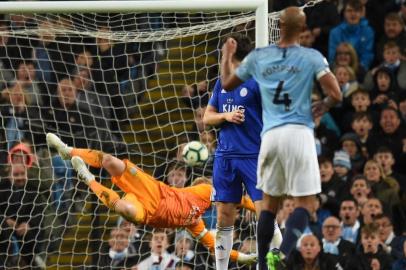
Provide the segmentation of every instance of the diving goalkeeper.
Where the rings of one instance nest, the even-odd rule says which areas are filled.
[[[79,179],[87,184],[104,205],[135,224],[143,224],[158,228],[171,228],[184,227],[198,240],[209,249],[212,254],[214,253],[214,237],[206,228],[201,216],[211,205],[212,186],[209,181],[202,178],[196,181],[193,186],[182,188],[171,187],[162,182],[155,179],[128,160],[121,160],[109,154],[96,150],[69,147],[54,134],[48,133],[46,137],[48,146],[55,148],[63,159],[71,159],[72,165],[76,171]],[[122,198],[114,191],[97,182],[94,175],[89,171],[85,163],[93,167],[106,169],[111,176],[112,182],[120,188],[125,194]],[[256,254],[243,254],[232,249],[230,260],[245,264],[250,264],[256,261]],[[255,212],[254,204],[246,195],[241,202],[241,207]]]

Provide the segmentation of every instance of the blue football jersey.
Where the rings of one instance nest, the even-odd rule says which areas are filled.
[[[235,89],[231,91],[227,91],[222,88],[220,80],[217,80],[211,97],[208,104],[215,107],[219,113],[235,111],[235,110],[240,109],[244,111],[245,121],[241,124],[231,123],[226,121],[221,124],[215,156],[240,157],[238,156],[251,157],[255,157],[258,155],[260,146],[260,135],[262,128],[262,117],[261,98],[258,84],[252,79],[245,82]]]
[[[275,127],[287,124],[301,124],[313,129],[314,126],[311,109],[311,95],[314,84],[314,79],[320,77],[329,71],[328,61],[318,51],[296,45],[286,48],[281,48],[276,45],[271,45],[267,47],[256,49],[245,58],[237,69],[236,74],[243,81],[253,78],[258,82],[261,92],[263,112],[263,129],[262,134],[268,130]]]

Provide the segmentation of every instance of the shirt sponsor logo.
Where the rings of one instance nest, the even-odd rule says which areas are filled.
[[[245,109],[244,106],[240,105],[223,104],[223,112],[231,112],[237,110],[242,110],[244,113]]]

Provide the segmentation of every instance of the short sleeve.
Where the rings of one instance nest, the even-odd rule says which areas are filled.
[[[222,89],[220,79],[218,79],[214,87],[213,92],[208,104],[214,107],[218,110],[218,94],[221,90]]]
[[[311,57],[314,67],[315,75],[317,79],[318,80],[326,74],[330,72],[329,64],[326,58],[320,53],[316,51],[315,51],[314,55]]]
[[[253,76],[253,73],[252,73],[255,69],[255,52],[257,51],[253,50],[255,51],[251,51],[243,60],[238,68],[237,67],[236,73],[237,77],[238,77],[243,81],[245,81],[249,79]]]

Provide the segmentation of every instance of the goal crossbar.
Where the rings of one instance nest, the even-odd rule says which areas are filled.
[[[256,27],[256,47],[262,47],[268,45],[269,41],[268,0],[207,0],[203,1],[199,0],[162,0],[160,1],[13,1],[0,3],[0,13],[6,14],[9,13],[15,13],[19,14],[26,13],[53,13],[98,12],[102,13],[111,12],[127,13],[136,12],[178,12],[189,11],[193,12],[212,11],[255,11]]]

